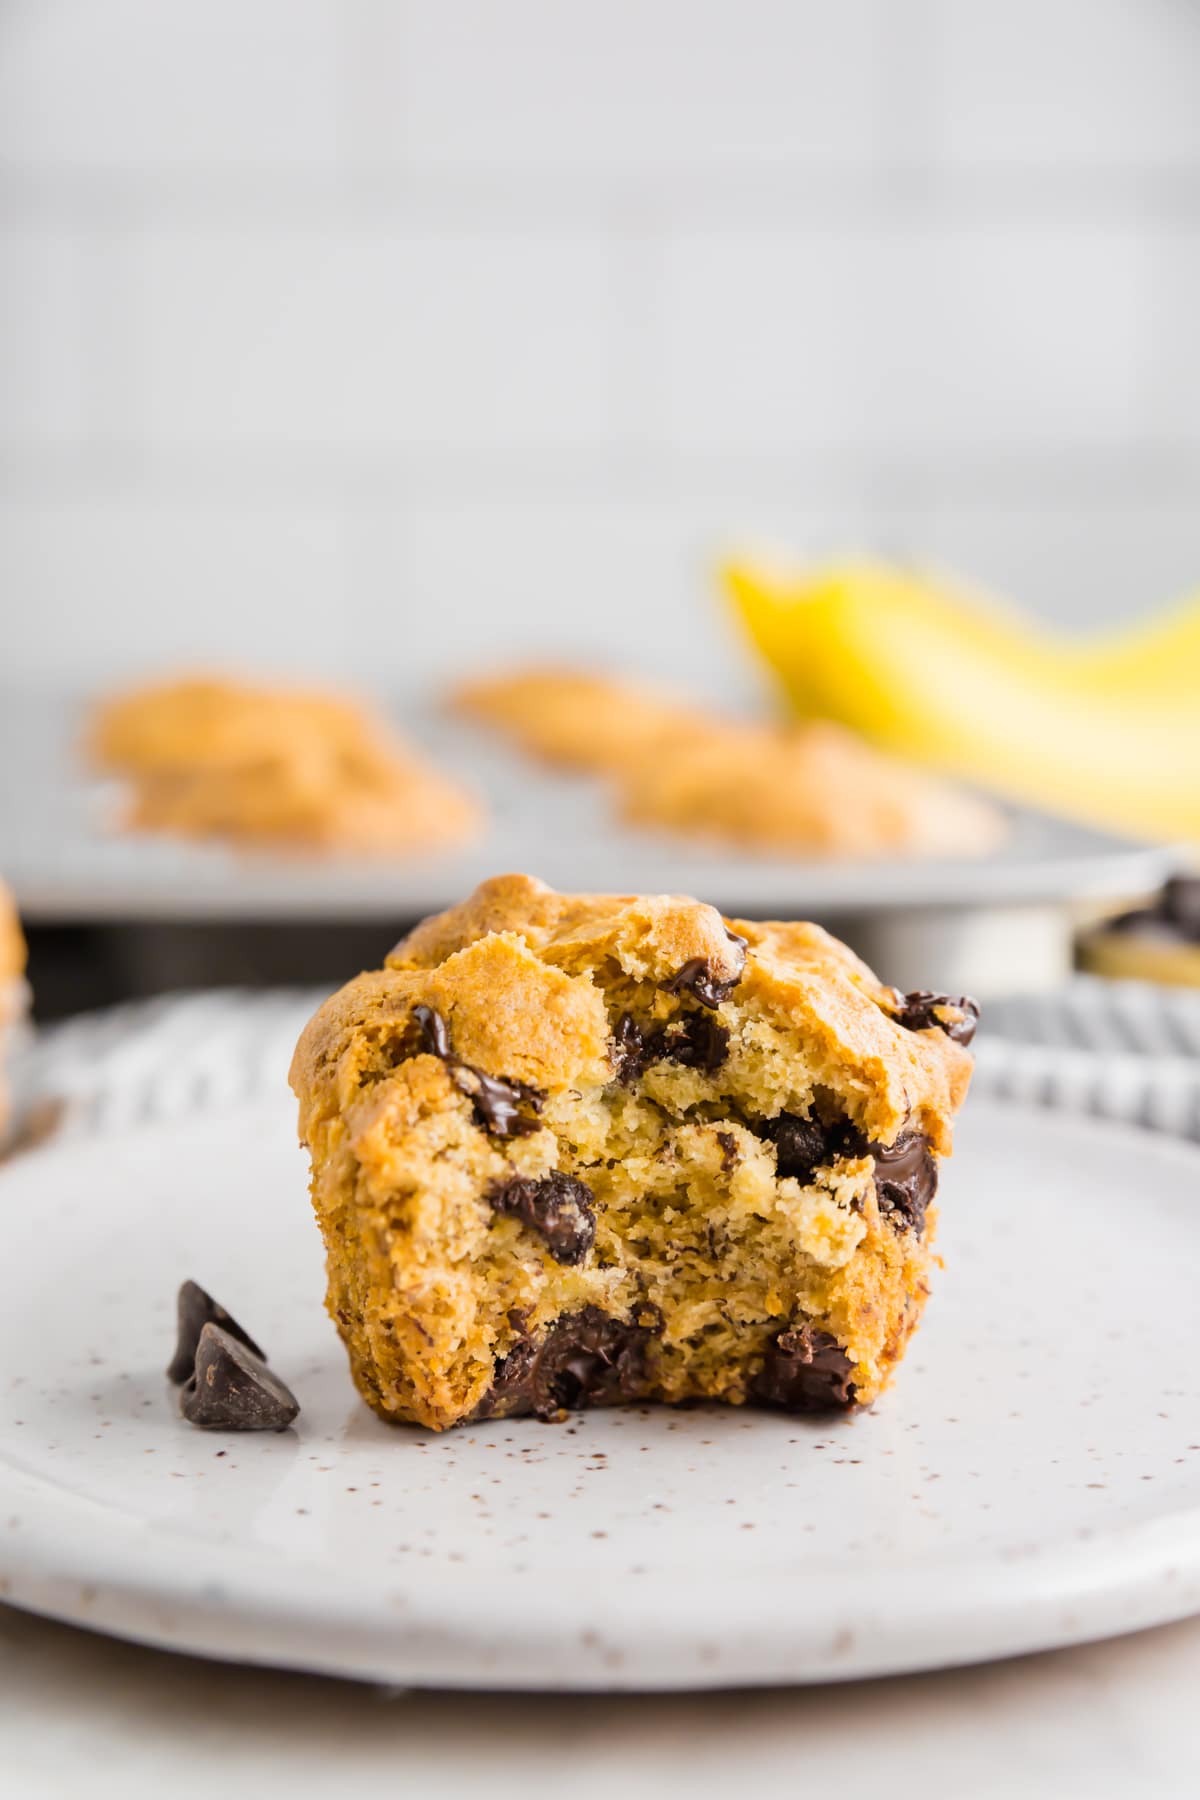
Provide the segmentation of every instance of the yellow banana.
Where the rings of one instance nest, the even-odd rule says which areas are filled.
[[[1113,633],[1080,648],[1080,659],[1090,681],[1107,694],[1135,693],[1190,696],[1194,706],[1200,707],[1200,594],[1166,610],[1148,624]]]
[[[797,580],[741,562],[726,565],[723,579],[741,620],[798,712],[835,717],[897,753],[935,766],[1024,803],[1149,837],[1200,837],[1200,605],[1194,602],[1145,627],[1081,645],[1052,635],[996,604],[887,566],[864,562],[835,566]]]

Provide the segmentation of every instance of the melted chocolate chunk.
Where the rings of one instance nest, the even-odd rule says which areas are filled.
[[[725,1060],[728,1053],[729,1031],[707,1013],[690,1013],[664,1027],[646,1040],[644,1048],[648,1061],[670,1060],[712,1074]]]
[[[211,1323],[219,1327],[265,1363],[266,1354],[232,1316],[202,1288],[195,1282],[187,1280],[179,1288],[177,1299],[178,1332],[176,1349],[166,1372],[169,1379],[177,1385],[188,1381],[194,1374],[197,1351],[204,1326]]]
[[[875,1184],[880,1213],[898,1230],[914,1229],[919,1237],[923,1230],[928,1206],[936,1194],[938,1182],[937,1164],[924,1133],[905,1133],[889,1148],[873,1143],[867,1147],[875,1159]]]
[[[853,1366],[835,1337],[805,1322],[780,1332],[768,1348],[763,1366],[750,1385],[750,1397],[763,1404],[798,1413],[845,1409],[854,1404],[855,1388],[849,1379]]]
[[[809,1186],[817,1170],[841,1158],[873,1157],[875,1161],[875,1185],[880,1212],[898,1230],[923,1230],[926,1211],[937,1190],[937,1165],[924,1133],[905,1133],[889,1147],[868,1140],[845,1118],[829,1123],[783,1113],[757,1127],[761,1135],[775,1142],[777,1174],[782,1178],[794,1178]]]
[[[729,1031],[707,1013],[693,1012],[681,1016],[645,1036],[630,1015],[623,1015],[616,1030],[614,1058],[620,1082],[628,1085],[654,1063],[669,1060],[710,1073],[720,1067],[728,1053]]]
[[[420,1051],[434,1056],[447,1063],[453,1060],[446,1020],[436,1010],[424,1004],[417,1004],[412,1011],[412,1017],[417,1029],[417,1041]]]
[[[848,1120],[839,1120],[831,1124],[785,1112],[757,1127],[760,1133],[775,1143],[777,1172],[780,1178],[796,1178],[803,1186],[810,1183],[817,1169],[826,1166],[841,1157],[860,1156],[866,1153],[865,1141]]]
[[[474,1412],[475,1419],[499,1418],[530,1414],[542,1419],[553,1419],[566,1409],[617,1404],[640,1398],[646,1387],[645,1356],[647,1343],[654,1334],[655,1326],[621,1322],[589,1305],[580,1312],[559,1318],[540,1339],[526,1339],[496,1363],[492,1387]]]
[[[896,1016],[898,1023],[909,1029],[917,1031],[937,1026],[952,1040],[964,1046],[971,1044],[976,1031],[980,1012],[979,1004],[969,996],[952,996],[925,990],[915,990],[899,997],[900,1009]],[[946,1019],[939,1015],[944,1008],[956,1016]]]
[[[708,959],[700,957],[690,959],[663,985],[666,992],[676,993],[689,990],[699,1002],[710,1010],[715,1010],[727,999],[740,982],[745,968],[747,940],[726,928],[726,935],[740,954],[736,973],[730,977],[718,977]]]
[[[710,963],[704,958],[693,958],[686,962],[669,980],[662,984],[666,992],[677,993],[686,990],[710,1010],[716,1010],[737,983],[718,981]]]
[[[446,1065],[454,1083],[472,1102],[478,1122],[493,1135],[501,1137],[532,1134],[540,1128],[536,1114],[540,1113],[545,1096],[537,1089],[524,1083],[491,1076],[465,1063],[455,1061]]]
[[[552,1257],[560,1264],[573,1266],[583,1261],[592,1247],[595,1236],[594,1200],[591,1191],[581,1179],[559,1172],[553,1172],[541,1178],[515,1177],[493,1188],[487,1197],[495,1212],[514,1216],[542,1236]]]
[[[194,1373],[184,1386],[180,1398],[180,1412],[188,1422],[204,1428],[246,1431],[281,1431],[291,1424],[301,1410],[293,1394],[253,1351],[223,1328],[210,1322],[203,1325],[195,1357]]]
[[[418,1050],[438,1057],[443,1063],[452,1082],[472,1103],[478,1123],[497,1137],[525,1135],[540,1129],[537,1118],[528,1115],[540,1113],[545,1097],[539,1090],[527,1084],[490,1075],[461,1060],[452,1053],[447,1023],[437,1010],[419,1003],[412,1011]]]

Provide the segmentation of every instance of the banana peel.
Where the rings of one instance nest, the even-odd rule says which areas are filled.
[[[1200,839],[1200,597],[1140,627],[1079,642],[1053,635],[992,600],[879,563],[845,563],[795,578],[747,561],[731,561],[722,570],[723,583],[740,621],[798,713],[835,718],[894,753],[942,770],[1014,801],[1148,839]]]

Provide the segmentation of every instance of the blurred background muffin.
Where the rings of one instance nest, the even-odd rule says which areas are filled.
[[[1200,988],[1200,877],[1176,876],[1167,881],[1150,903],[1098,923],[1080,935],[1080,966],[1100,976]]]
[[[454,688],[448,699],[451,712],[499,732],[518,747],[551,766],[602,774],[653,756],[673,742],[705,735],[710,722],[702,707],[665,688],[657,688],[631,675],[597,675],[565,667],[530,665],[472,679]]]
[[[729,726],[713,730],[703,742],[686,741],[628,768],[618,789],[622,817],[645,828],[656,826],[721,843],[820,856],[865,857],[939,855],[955,858],[980,856],[1002,844],[1007,826],[1000,811],[985,801],[880,752],[838,724],[817,719],[790,727]]]
[[[121,818],[128,828],[228,840],[248,847],[344,851],[381,855],[415,854],[456,844],[472,834],[479,811],[469,794],[415,755],[372,709],[333,694],[198,677],[154,683],[99,704],[90,723],[88,750],[97,767],[125,777],[130,792]]]

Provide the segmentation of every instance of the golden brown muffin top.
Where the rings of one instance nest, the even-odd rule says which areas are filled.
[[[519,873],[487,880],[461,905],[425,921],[395,947],[382,970],[362,974],[324,1004],[301,1038],[291,1072],[306,1138],[348,1103],[355,1089],[421,1048],[413,1036],[414,1008],[428,1008],[442,1019],[455,1061],[485,1075],[553,1094],[575,1087],[596,1088],[617,1077],[619,1021],[631,1007],[664,1019],[687,998],[712,1008],[731,1036],[723,1078],[731,1092],[762,1103],[764,1054],[773,1070],[773,1112],[797,1103],[786,1082],[789,1059],[804,1067],[804,1094],[811,1094],[812,1070],[821,1069],[844,1110],[878,1142],[890,1145],[904,1129],[922,1129],[938,1151],[949,1151],[952,1116],[966,1093],[972,1062],[962,1042],[973,1022],[954,1001],[936,996],[906,997],[881,983],[853,953],[815,924],[725,920],[714,908],[686,896],[563,895]]]

